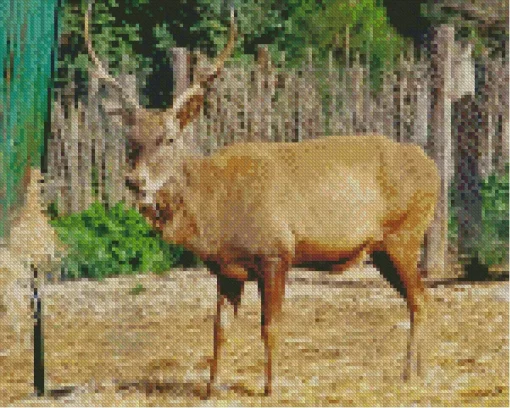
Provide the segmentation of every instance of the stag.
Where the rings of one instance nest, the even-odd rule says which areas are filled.
[[[187,155],[182,135],[184,127],[200,113],[207,85],[217,76],[234,47],[236,27],[232,16],[229,40],[208,74],[196,80],[185,93],[176,98],[173,107],[162,111],[148,110],[138,106],[126,95],[122,96],[133,120],[128,137],[145,147],[126,179],[127,184],[136,193],[139,210],[161,234],[166,241],[181,244],[199,255],[211,272],[217,276],[217,303],[214,327],[214,348],[207,391],[209,396],[217,379],[219,354],[225,338],[224,312],[231,304],[236,315],[246,281],[256,281],[261,298],[261,332],[265,353],[265,394],[270,395],[272,388],[272,365],[275,356],[287,274],[292,265],[325,266],[340,271],[369,255],[377,268],[407,302],[410,324],[404,378],[416,378],[419,373],[421,344],[427,304],[426,296],[417,265],[425,232],[434,215],[439,185],[438,173],[434,162],[417,146],[398,143],[379,135],[330,137],[298,143],[240,143],[226,147],[207,157]],[[123,94],[123,88],[106,71],[94,53],[86,27],[87,46],[91,60],[103,77]]]

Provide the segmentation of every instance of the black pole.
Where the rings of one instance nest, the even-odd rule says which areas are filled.
[[[39,284],[37,267],[32,264],[31,266],[33,271],[33,297],[32,302],[34,314],[34,356],[33,354],[34,362],[34,390],[37,396],[43,396],[45,391],[45,386],[44,381],[45,377],[44,366],[44,343],[42,323],[42,300],[39,295]]]

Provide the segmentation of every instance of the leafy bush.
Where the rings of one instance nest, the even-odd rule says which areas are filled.
[[[85,211],[67,216],[56,218],[51,221],[63,243],[68,247],[67,254],[63,260],[63,266],[65,275],[72,278],[87,277],[100,279],[110,275],[123,274],[130,274],[149,271],[160,273],[179,263],[181,258],[186,252],[182,247],[165,243],[137,211],[126,207],[123,203],[119,203],[107,210],[102,204],[96,203]]]
[[[504,264],[508,257],[509,233],[509,184],[508,167],[504,176],[491,175],[487,179],[482,181],[481,187],[482,205],[482,230],[479,242],[471,256],[477,258],[476,262],[480,263],[487,266]],[[457,209],[455,201],[456,193],[453,185],[450,191],[450,216],[448,228],[449,238],[454,243],[458,237],[457,214]]]
[[[508,169],[504,177],[499,177],[492,175],[482,184],[482,217],[483,225],[481,241],[478,251],[481,262],[487,265],[492,265],[501,264],[508,260],[509,230],[509,180]]]

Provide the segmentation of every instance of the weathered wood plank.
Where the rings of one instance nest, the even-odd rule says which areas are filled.
[[[427,238],[427,246],[426,269],[428,277],[443,278],[449,275],[447,260],[447,233],[449,198],[449,188],[452,172],[451,107],[451,88],[452,82],[451,67],[454,37],[454,27],[446,25],[442,25],[437,29],[431,63],[433,72],[432,95],[432,113],[431,117],[432,145],[431,153],[437,164],[441,178],[441,187],[435,217],[431,225]]]

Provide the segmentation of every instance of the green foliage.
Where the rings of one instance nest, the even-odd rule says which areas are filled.
[[[479,252],[481,262],[487,265],[501,264],[508,260],[509,230],[509,179],[507,170],[506,175],[502,177],[491,175],[482,185],[482,197],[483,202],[482,211],[483,229]]]
[[[134,69],[142,63],[142,59],[133,51],[133,45],[141,41],[138,25],[121,21],[121,6],[124,13],[135,11],[138,5],[119,4],[117,0],[94,1],[93,15],[91,23],[91,32],[94,49],[107,62],[113,73],[118,73],[118,69],[122,61],[129,57],[130,62],[126,68]],[[63,6],[61,14],[61,49],[59,63],[59,68],[66,70],[76,68],[86,71],[89,64],[83,38],[84,26],[84,18],[87,8],[87,1],[66,1]]]
[[[303,43],[313,47],[324,60],[327,51],[332,50],[339,61],[346,66],[345,53],[348,27],[350,57],[356,54],[360,55],[361,59],[367,62],[371,69],[371,77],[372,83],[376,88],[380,82],[381,72],[387,65],[392,66],[398,57],[409,45],[396,31],[389,23],[385,8],[376,0],[359,0],[355,1],[341,0],[324,0],[320,8],[315,1],[307,0],[296,0],[296,10],[291,16],[291,22],[293,26],[292,36],[288,36],[289,40],[285,43],[285,47],[297,56],[301,55],[304,50]]]
[[[134,295],[138,295],[146,291],[146,288],[141,284],[137,284],[136,286],[131,289],[130,294]]]
[[[284,50],[286,62],[291,66],[299,66],[303,61],[308,47],[314,47],[314,53],[319,60],[325,61],[329,50],[333,50],[336,58],[343,64],[346,26],[350,26],[350,43],[351,55],[358,53],[363,57],[369,54],[373,78],[405,48],[405,42],[388,22],[385,9],[378,0],[290,0],[285,2],[278,0],[174,0],[170,8],[166,0],[107,0],[95,2],[92,25],[92,40],[99,57],[110,65],[112,74],[117,74],[120,67],[146,75],[149,81],[151,77],[157,75],[158,89],[171,72],[171,58],[168,52],[170,47],[177,46],[200,50],[213,57],[226,43],[229,24],[229,8],[232,3],[236,11],[239,34],[233,58],[240,63],[251,61],[256,53],[258,45],[268,45],[274,61],[280,60],[280,52]],[[83,18],[86,8],[86,2],[72,0],[65,3],[62,12],[63,25],[61,38],[60,75],[64,79],[68,74],[67,69],[78,69],[85,75],[88,59],[83,39]]]
[[[445,24],[446,23],[455,25],[456,29],[456,37],[468,40],[474,44],[474,51],[476,56],[481,56],[486,50],[491,54],[506,54],[505,48],[509,33],[508,30],[508,0],[491,0],[489,3],[484,0],[470,0],[469,2],[458,0],[444,0],[440,1],[434,0],[429,0],[422,4],[422,14],[426,17],[435,25]]]
[[[481,264],[489,266],[505,264],[508,260],[509,232],[509,186],[508,165],[504,176],[491,175],[481,183],[482,207],[482,230],[481,237],[473,255],[478,258]],[[450,216],[448,228],[449,238],[451,241],[455,241],[458,235],[457,216],[454,185],[450,191]]]
[[[384,9],[377,0],[325,0],[319,2],[315,0],[292,0],[285,2],[270,0],[234,0],[233,3],[237,11],[241,35],[238,49],[247,54],[255,54],[258,44],[268,44],[275,60],[279,51],[285,51],[287,62],[291,65],[296,65],[302,62],[308,47],[313,47],[316,55],[323,59],[329,50],[336,51],[335,55],[341,59],[344,54],[338,51],[344,50],[347,25],[350,29],[350,43],[351,55],[357,52],[364,56],[370,54],[370,63],[374,71],[382,68],[385,63],[391,63],[404,48],[404,41],[389,23]],[[221,48],[226,40],[225,32],[227,28],[226,11],[222,9],[223,0],[199,0],[199,19],[190,30],[200,33],[200,47],[213,45],[213,49]]]
[[[232,4],[236,11],[240,35],[238,39],[237,54],[255,54],[258,44],[271,44],[277,39],[284,25],[282,13],[282,5],[273,0],[235,0],[228,2],[221,0],[197,0],[197,20],[192,22],[189,32],[197,34],[198,41],[195,46],[203,50],[209,51],[212,55],[225,44],[227,40],[226,34],[228,29],[229,14],[228,3]]]
[[[46,213],[50,218],[52,220],[56,219],[58,216],[58,203],[56,202],[52,202],[48,204],[46,211]]]
[[[185,251],[182,247],[165,243],[152,229],[145,220],[136,210],[125,207],[123,203],[119,203],[110,209],[106,209],[103,205],[96,203],[83,212],[57,218],[51,221],[63,243],[68,246],[68,253],[63,261],[63,267],[67,276],[73,278],[86,277],[99,279],[111,275],[151,271],[157,273],[162,272],[177,264]]]

